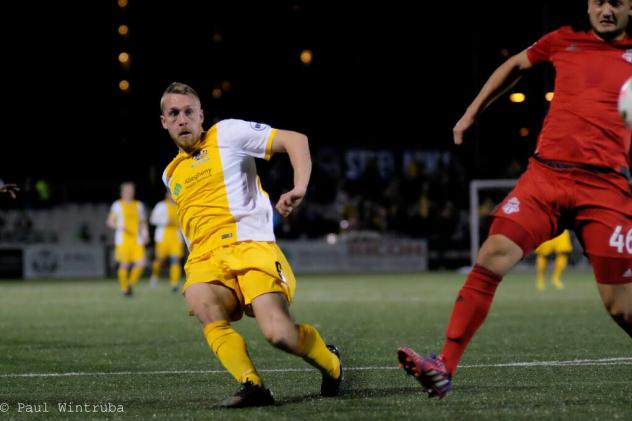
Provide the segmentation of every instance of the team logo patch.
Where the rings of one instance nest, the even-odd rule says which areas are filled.
[[[512,197],[512,198],[508,200],[506,204],[501,209],[505,212],[503,213],[509,214],[516,213],[520,211],[520,202],[518,198],[516,197]]]
[[[257,131],[261,131],[265,130],[268,126],[264,124],[255,122],[251,122],[250,125],[253,130]]]
[[[623,53],[622,58],[627,62],[631,64],[632,64],[632,49],[628,49]]]

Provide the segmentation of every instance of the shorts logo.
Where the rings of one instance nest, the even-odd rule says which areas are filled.
[[[622,58],[627,62],[631,64],[632,64],[632,49],[628,49],[623,53]]]
[[[520,210],[520,202],[518,198],[516,197],[512,197],[512,198],[508,200],[506,204],[502,207],[502,210],[507,214],[518,213]]]
[[[628,268],[623,274],[622,276],[625,278],[632,278],[632,268]]]
[[[280,262],[278,261],[275,262],[276,269],[282,282],[287,284],[287,280],[282,270],[282,267]]]

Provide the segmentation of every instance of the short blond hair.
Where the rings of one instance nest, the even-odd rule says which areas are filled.
[[[196,98],[198,102],[201,102],[199,96],[195,90],[190,86],[186,84],[179,82],[172,82],[165,90],[162,95],[160,102],[160,106],[161,112],[164,112],[164,99],[166,95],[171,94],[175,94],[190,95]]]

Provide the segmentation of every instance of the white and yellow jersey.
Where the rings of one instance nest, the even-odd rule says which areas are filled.
[[[112,205],[110,211],[110,215],[116,215],[115,245],[120,245],[124,243],[143,244],[142,234],[140,228],[141,222],[146,221],[146,215],[144,206],[141,202],[134,200],[128,202],[121,200],[117,200]]]
[[[220,121],[206,132],[196,152],[190,155],[181,150],[163,172],[163,181],[169,190],[178,207],[178,217],[181,229],[190,252],[190,259],[221,246],[244,241],[274,241],[272,207],[268,196],[262,187],[256,171],[255,158],[269,159],[271,155],[271,144],[277,130],[263,124],[232,119]]]
[[[150,224],[157,226],[154,235],[154,240],[157,244],[166,240],[176,240],[182,242],[179,232],[179,227],[177,213],[177,205],[169,200],[163,200],[154,207],[150,215]]]

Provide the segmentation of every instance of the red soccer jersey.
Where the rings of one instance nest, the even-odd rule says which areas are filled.
[[[569,27],[563,27],[544,36],[527,50],[528,58],[533,65],[548,60],[556,69],[555,94],[539,138],[536,153],[544,159],[565,162],[609,167],[618,170],[622,167],[630,168],[630,149],[632,130],[626,127],[617,110],[617,103],[620,87],[632,74],[632,39],[628,37],[618,41],[606,42],[591,32],[575,32]]]

